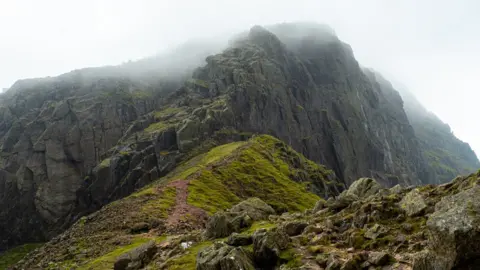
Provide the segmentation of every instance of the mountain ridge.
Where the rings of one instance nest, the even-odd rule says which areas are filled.
[[[46,241],[59,234],[81,218],[116,200],[129,196],[133,192],[166,175],[190,158],[223,144],[247,139],[254,134],[268,134],[277,137],[316,163],[323,164],[334,172],[331,181],[347,186],[360,177],[373,177],[386,186],[434,183],[434,175],[420,149],[418,140],[403,108],[403,100],[392,87],[379,82],[380,78],[374,73],[362,69],[354,57],[352,48],[323,26],[283,24],[264,28],[259,26],[240,36],[224,51],[207,57],[205,65],[193,70],[189,67],[176,73],[177,77],[162,77],[161,73],[152,77],[152,69],[131,77],[111,72],[112,68],[79,70],[53,78],[18,82],[2,95],[0,131],[2,150],[0,177],[0,203],[9,207],[0,210],[0,248],[11,247],[23,242]],[[291,34],[289,28],[301,29],[307,27],[308,31]]]

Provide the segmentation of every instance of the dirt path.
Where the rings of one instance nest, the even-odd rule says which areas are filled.
[[[166,222],[167,231],[172,232],[177,232],[185,230],[197,229],[204,228],[208,217],[207,213],[203,210],[199,208],[192,206],[187,203],[188,193],[188,188],[189,180],[176,180],[170,183],[166,186],[175,187],[176,189],[176,199],[174,208],[170,212]]]

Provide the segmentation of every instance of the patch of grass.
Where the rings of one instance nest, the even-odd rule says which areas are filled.
[[[213,163],[221,160],[233,153],[237,149],[242,146],[246,144],[246,142],[235,142],[216,147],[212,149],[208,152],[200,156],[189,161],[182,166],[182,171],[177,174],[176,178],[182,179],[186,179],[186,178],[202,169],[205,169],[205,167]]]
[[[290,248],[292,249],[288,249],[281,252],[279,256],[280,258],[280,263],[282,264],[286,264],[286,266],[293,268],[302,266],[301,257],[301,255],[297,253],[294,249]]]
[[[155,118],[163,118],[171,116],[180,112],[184,111],[184,108],[180,107],[169,107],[162,110],[158,111],[157,110],[154,114]]]
[[[131,92],[131,96],[134,98],[139,99],[147,99],[152,97],[152,93],[149,92],[144,90],[135,90]]]
[[[244,234],[252,234],[256,231],[260,229],[265,229],[269,230],[276,227],[276,226],[277,225],[267,221],[257,221],[252,224],[251,227],[242,232]]]
[[[314,162],[308,163],[306,159],[289,148],[283,143],[273,137],[264,135],[251,139],[246,147],[239,149],[232,160],[213,169],[201,170],[199,176],[190,181],[188,203],[203,209],[212,214],[219,210],[223,210],[244,199],[255,196],[260,198],[269,204],[278,212],[291,211],[303,211],[314,206],[319,197],[307,190],[307,183],[297,183],[291,177],[297,169],[288,163],[294,154],[299,161],[304,163],[306,171],[311,171],[309,167],[320,168]],[[233,151],[226,145],[212,149],[206,156],[207,161],[214,162],[222,158],[208,158],[218,156],[217,153],[227,153]]]
[[[0,254],[0,270],[4,270],[13,265],[21,260],[30,252],[41,246],[43,244],[36,243],[32,243],[30,244],[25,244],[21,246],[16,247],[6,251],[6,252]]]
[[[156,122],[158,123],[153,123],[147,127],[144,131],[149,133],[162,131],[167,129],[170,126],[163,122]]]
[[[194,245],[186,251],[186,254],[174,259],[167,262],[168,268],[168,269],[173,270],[194,270],[196,267],[196,257],[199,251],[211,245],[213,243],[209,241],[205,241],[207,242],[201,242]]]
[[[153,239],[149,238],[134,238],[130,245],[122,246],[118,247],[112,251],[102,256],[79,268],[79,270],[83,270],[106,269],[112,269],[114,264],[116,260],[119,256],[144,244]]]
[[[152,198],[145,203],[142,208],[142,212],[147,213],[151,216],[158,218],[166,218],[168,215],[168,211],[175,205],[176,193],[176,187],[165,187],[162,193],[158,194],[158,198]],[[147,191],[144,191],[144,195],[145,193]]]
[[[145,188],[139,191],[134,193],[131,195],[129,196],[136,198],[146,196],[150,196],[155,195],[157,194],[155,190],[155,188],[151,187],[147,187],[149,188]]]

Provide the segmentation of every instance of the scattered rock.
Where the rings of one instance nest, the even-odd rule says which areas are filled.
[[[233,233],[229,236],[229,237],[226,242],[228,245],[235,246],[245,246],[249,245],[253,243],[253,240],[252,235]]]
[[[374,239],[372,240],[385,236],[387,232],[388,234],[389,229],[386,227],[382,225],[378,224],[374,224],[371,228],[366,231],[364,237],[370,239]]]
[[[388,253],[384,252],[370,252],[368,256],[368,261],[372,264],[378,266],[383,266],[389,263],[392,259],[392,258]]]
[[[423,197],[417,189],[414,189],[405,195],[405,196],[400,203],[400,207],[405,210],[406,214],[410,217],[416,216],[422,214],[427,207],[427,205]]]
[[[303,231],[308,225],[308,223],[301,221],[291,221],[293,222],[288,222],[282,226],[283,229],[287,235],[291,236],[295,236],[301,234]]]
[[[248,255],[242,248],[229,246],[225,244],[218,242],[204,249],[199,252],[196,258],[196,269],[199,270],[254,270],[255,268],[251,259]]]

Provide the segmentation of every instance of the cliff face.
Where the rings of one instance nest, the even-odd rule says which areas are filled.
[[[284,39],[284,44],[275,34],[257,26],[251,30],[248,36],[223,53],[207,59],[208,64],[195,73],[196,78],[213,83],[212,89],[227,93],[229,97],[228,102],[233,111],[235,129],[257,132],[267,132],[282,139],[313,160],[326,165],[334,170],[339,178],[349,184],[359,176],[368,176],[375,177],[389,186],[399,183],[416,184],[430,180],[425,168],[425,163],[418,149],[416,139],[403,110],[400,96],[391,88],[388,93],[382,89],[375,80],[364,73],[353,56],[352,50],[329,32],[322,29],[313,29],[307,32],[301,37],[291,37],[282,32],[278,35]],[[389,177],[396,174],[399,178]]]
[[[474,172],[480,167],[480,163],[475,153],[468,144],[460,140],[454,135],[449,126],[432,113],[427,111],[415,97],[408,90],[400,89],[400,92],[405,102],[405,110],[408,116],[410,122],[415,131],[415,134],[419,141],[421,149],[425,156],[434,174],[436,183],[444,183],[457,176]]]
[[[274,135],[314,161],[325,165],[335,173],[331,180],[349,184],[361,176],[373,177],[386,186],[418,184],[432,181],[416,138],[403,110],[401,98],[394,90],[379,83],[380,77],[361,69],[348,45],[340,41],[328,28],[310,25],[286,24],[266,28],[256,27],[243,34],[222,53],[207,57],[206,64],[188,75],[185,71],[173,79],[154,73],[156,68],[134,75],[120,68],[80,70],[54,78],[20,81],[2,97],[0,132],[2,149],[0,177],[0,249],[22,242],[46,240],[62,231],[83,215],[89,213],[114,200],[124,197],[173,170],[178,164],[221,143],[245,139],[255,133]],[[312,191],[319,195],[328,196],[322,187],[313,185]],[[298,175],[297,179],[309,179],[309,175]]]

